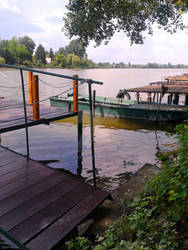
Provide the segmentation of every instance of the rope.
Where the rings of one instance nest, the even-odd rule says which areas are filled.
[[[55,95],[56,96],[58,96],[68,92],[71,90],[73,90],[73,87],[71,87],[71,88],[65,91],[61,92],[60,93]],[[78,83],[78,87],[82,85],[84,82],[82,80],[79,85]]]
[[[18,105],[5,107],[0,107],[0,110],[6,110],[11,109],[24,107],[23,103],[22,105]],[[50,97],[44,99],[40,101],[36,102],[33,103],[28,105],[28,104],[25,106],[31,106],[33,104],[37,104],[48,100],[52,97],[54,96],[50,96]],[[56,96],[58,96],[66,93],[74,89],[72,88],[74,87],[72,87],[68,89],[55,95]],[[79,85],[78,83],[78,87],[82,85],[84,82],[85,81],[81,81]]]
[[[69,83],[67,85],[61,86],[55,86],[48,83],[43,80],[42,81],[39,77],[39,81],[40,81],[44,84],[50,87],[55,88],[64,88],[70,85],[71,83],[72,85],[72,80],[71,80],[64,82],[64,84]]]

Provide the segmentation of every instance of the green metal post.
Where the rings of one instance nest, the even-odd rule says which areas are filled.
[[[20,70],[21,77],[22,89],[23,100],[24,110],[25,125],[26,137],[27,153],[27,157],[29,157],[29,145],[28,132],[27,117],[26,104],[25,95],[24,82],[23,73],[21,69]]]
[[[91,146],[92,158],[92,162],[93,178],[93,184],[95,188],[96,186],[96,177],[95,162],[95,157],[94,144],[94,140],[93,125],[93,119],[92,104],[92,95],[91,84],[92,83],[88,82],[88,86],[89,98],[90,116],[90,125],[91,141]]]

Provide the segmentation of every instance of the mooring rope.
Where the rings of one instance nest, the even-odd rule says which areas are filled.
[[[63,94],[70,92],[72,89],[73,91],[73,85],[72,87],[57,94],[46,98],[41,100],[37,102],[34,102],[30,104],[26,104],[26,108],[27,106],[31,106],[31,105],[40,103],[44,102],[48,100],[52,97],[57,96],[57,97]],[[7,110],[17,108],[22,108],[25,106],[22,104],[18,105],[14,105],[5,107],[0,107],[0,110]],[[85,81],[80,81],[80,84],[79,82],[78,87],[82,85]],[[64,87],[62,88],[69,86],[70,84],[70,83],[65,86],[63,86],[60,88]],[[72,82],[72,80],[70,81],[70,80],[66,82]],[[5,87],[9,88],[13,88],[11,87],[9,87],[5,86]],[[44,80],[40,80],[41,82]],[[25,84],[26,85],[29,83]],[[0,86],[1,88],[1,84]],[[20,85],[19,87],[21,87]],[[15,86],[14,88],[16,88]],[[57,88],[59,88],[58,86]]]

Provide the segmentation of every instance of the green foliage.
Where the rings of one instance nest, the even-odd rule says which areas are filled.
[[[142,44],[146,33],[151,34],[153,33],[153,23],[155,22],[169,32],[173,33],[180,29],[184,28],[181,17],[182,11],[187,11],[188,7],[187,0],[178,0],[172,1],[160,0],[162,1],[154,0],[153,1],[147,0],[132,0],[128,1],[122,0],[118,1],[100,0],[86,0],[82,1],[73,0],[69,0],[69,4],[67,6],[68,12],[64,18],[65,24],[64,23],[65,34],[71,38],[76,35],[81,40],[86,47],[90,40],[96,41],[96,45],[100,45],[102,41],[108,42],[116,31],[123,31],[129,38],[130,36],[131,43]]]
[[[165,64],[149,63],[145,65],[136,65],[130,63],[126,64],[122,62],[118,63],[100,62],[97,64],[87,58],[86,50],[82,43],[78,40],[72,40],[68,45],[64,47],[60,47],[59,50],[54,53],[52,47],[48,53],[45,50],[43,46],[42,49],[40,44],[36,51],[35,56],[32,56],[35,45],[34,41],[27,36],[23,37],[14,37],[10,40],[0,40],[0,57],[4,58],[6,64],[19,64],[28,66],[45,67],[46,62],[45,58],[47,56],[51,58],[51,63],[46,66],[51,67],[61,67],[66,68],[64,67],[73,68],[77,67],[84,68],[170,68],[188,68],[188,65],[178,64],[179,65]]]
[[[62,54],[56,54],[52,62],[54,66],[56,66],[65,67],[67,63],[66,57]]]
[[[119,220],[105,232],[104,236],[98,237],[92,247],[92,249],[98,250],[113,249],[145,249],[152,249],[161,250],[165,249],[169,250],[176,249],[181,249],[181,245],[182,235],[186,233],[188,218],[188,167],[188,121],[187,121],[177,126],[176,130],[179,140],[179,148],[176,153],[176,158],[174,159],[170,154],[160,155],[162,162],[162,168],[158,175],[150,180],[147,184],[144,191],[136,198],[132,202],[125,200],[122,201],[123,209],[123,213]],[[85,241],[87,247],[92,242]],[[73,247],[75,241],[71,241]]]
[[[46,64],[46,53],[44,48],[40,43],[36,50],[35,55],[36,56],[34,56],[36,61],[41,64]]]
[[[51,48],[50,47],[49,56],[51,59],[51,61],[54,57],[53,49]]]
[[[81,41],[77,39],[73,40],[72,40],[67,47],[66,45],[65,48],[65,53],[66,55],[71,54],[73,54],[81,58],[86,57],[87,57],[86,50]]]
[[[1,64],[5,64],[5,59],[2,57],[0,57],[0,62]]]
[[[5,59],[5,63],[10,64],[23,64],[23,61],[27,60],[31,61],[32,57],[30,52],[22,42],[22,38],[13,37],[11,40],[0,40],[0,56],[4,58]],[[28,38],[29,40],[29,37]]]
[[[76,237],[74,241],[70,241],[66,243],[66,245],[68,248],[69,249],[75,250],[73,249],[82,250],[86,250],[90,248],[90,244],[89,240],[85,239],[87,238],[81,237]]]
[[[33,53],[34,50],[36,45],[35,44],[33,40],[29,37],[27,36],[23,36],[25,37],[20,37],[19,36],[18,41],[20,45],[24,45],[29,52],[30,53],[29,60],[32,61],[32,57]]]

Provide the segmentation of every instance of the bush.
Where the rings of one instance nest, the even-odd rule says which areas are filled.
[[[158,250],[167,249],[181,249],[181,245],[183,240],[183,235],[187,235],[188,219],[188,168],[188,123],[187,121],[177,126],[176,130],[179,140],[179,149],[177,149],[175,160],[169,155],[159,156],[163,159],[162,168],[158,175],[151,179],[147,184],[144,191],[136,198],[131,202],[123,202],[124,206],[123,213],[118,221],[114,223],[114,225],[108,229],[103,237],[98,237],[93,245],[91,249],[99,250],[112,249],[116,249],[120,250],[127,249],[154,249]],[[73,250],[75,245],[79,243],[79,238],[70,242]],[[88,241],[84,241],[82,237],[82,243],[85,243],[84,247],[89,247],[92,243]]]
[[[0,57],[0,64],[5,64],[5,59],[2,57]]]

